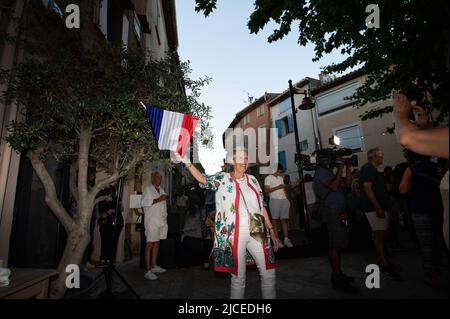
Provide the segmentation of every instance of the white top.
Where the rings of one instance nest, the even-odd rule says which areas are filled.
[[[159,193],[156,189],[154,185],[145,186],[142,196],[141,206],[144,208],[145,219],[150,221],[150,222],[161,226],[167,223],[167,202],[166,200],[153,204],[153,201],[158,198],[162,195],[166,195],[164,190],[160,185],[159,189]]]
[[[257,196],[253,190],[249,187],[245,175],[243,179],[237,179],[241,191],[239,205],[239,210],[240,226],[248,227],[248,210],[253,213],[258,213],[260,210]],[[245,197],[245,202],[244,200]]]
[[[274,188],[285,183],[282,176],[278,176],[270,175],[265,178],[264,186],[265,185],[271,187],[269,188]],[[269,192],[270,199],[287,199],[286,196],[284,189],[279,189],[270,193]]]

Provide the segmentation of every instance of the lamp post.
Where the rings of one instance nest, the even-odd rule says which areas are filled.
[[[298,109],[304,110],[308,110],[314,108],[315,104],[311,100],[308,94],[307,90],[300,92],[295,91],[292,84],[292,80],[288,80],[291,103],[291,106],[293,115],[293,119],[295,138],[296,151],[295,158],[295,162],[297,166],[298,170],[299,180],[301,186],[302,198],[302,212],[305,217],[305,230],[308,236],[310,228],[309,221],[309,216],[307,212],[307,208],[306,197],[303,174],[303,169],[301,161],[301,154],[299,137],[297,121],[296,115],[297,111],[294,100],[294,94],[301,94],[306,95]]]

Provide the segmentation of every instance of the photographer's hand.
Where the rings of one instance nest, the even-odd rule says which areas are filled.
[[[396,94],[394,97],[394,106],[393,104],[394,111],[398,120],[407,119],[408,119],[412,112],[413,105],[412,107],[412,105],[408,99],[404,94]]]

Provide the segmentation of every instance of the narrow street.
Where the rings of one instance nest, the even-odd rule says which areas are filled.
[[[338,299],[342,298],[383,299],[444,299],[449,298],[449,279],[448,264],[442,266],[442,287],[431,287],[423,282],[422,275],[421,259],[418,249],[403,234],[402,249],[391,250],[392,262],[402,267],[402,281],[393,281],[380,274],[380,289],[368,289],[365,285],[366,276],[365,267],[373,261],[374,255],[372,250],[366,248],[347,252],[343,257],[343,269],[347,274],[355,277],[355,285],[361,289],[359,294],[348,294],[334,291],[331,286],[328,260],[327,256],[283,259],[278,260],[277,277],[277,298],[284,299]],[[170,269],[154,281],[145,280],[143,276],[144,272],[139,266],[139,259],[134,259],[116,268],[143,299],[228,299],[230,280],[227,274],[218,274],[210,270],[206,271],[200,266],[191,267],[182,269]],[[261,299],[258,272],[254,270],[248,270],[246,293],[246,299]],[[113,275],[113,291],[121,298],[132,298],[131,294],[116,275]],[[95,298],[105,287],[105,281],[102,276],[87,293],[77,296],[81,298]],[[93,269],[84,274],[89,278],[93,278],[102,270],[98,269]]]

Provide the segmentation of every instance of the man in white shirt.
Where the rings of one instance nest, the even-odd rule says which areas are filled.
[[[146,241],[145,261],[147,270],[144,276],[145,279],[154,280],[158,278],[155,274],[165,272],[166,270],[156,264],[159,250],[159,240],[167,238],[168,227],[167,222],[167,195],[161,185],[162,178],[160,172],[153,172],[151,175],[151,185],[144,188],[141,202],[144,212],[144,221]]]
[[[264,187],[265,194],[269,194],[270,200],[269,206],[270,212],[273,222],[274,231],[278,234],[278,225],[281,221],[281,227],[283,232],[284,238],[284,246],[280,241],[279,248],[288,247],[293,247],[292,243],[288,237],[288,225],[289,217],[290,203],[288,199],[284,182],[283,177],[281,176],[283,169],[282,165],[278,164],[277,170],[274,174],[270,175],[265,178]]]

